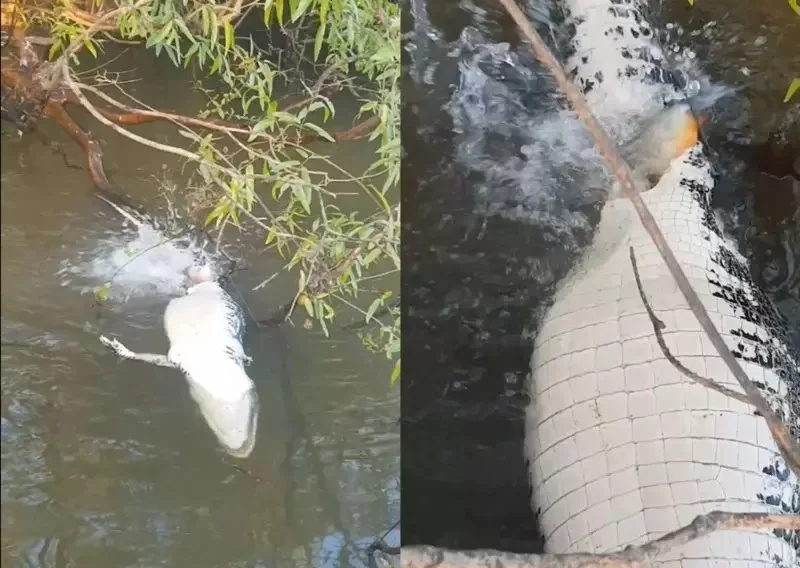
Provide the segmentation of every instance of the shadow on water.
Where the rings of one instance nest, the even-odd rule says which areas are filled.
[[[499,4],[490,0],[406,1],[404,6],[403,211],[403,297],[402,472],[403,542],[469,549],[484,547],[524,552],[540,552],[542,544],[530,499],[523,445],[525,382],[537,323],[549,303],[555,287],[591,239],[608,182],[592,144],[563,106],[551,80],[522,44]],[[757,166],[725,147],[724,139],[736,139],[752,154],[761,115],[795,130],[799,124],[787,114],[774,94],[763,89],[745,92],[716,70],[728,68],[723,49],[701,50],[712,39],[694,31],[706,23],[662,25],[688,16],[684,8],[656,9],[654,27],[684,40],[674,55],[677,69],[727,93],[726,83],[741,90],[713,104],[714,127],[708,133],[731,195],[714,196],[720,210],[740,213],[728,225],[734,235],[746,234],[749,227],[800,235],[800,224],[770,225],[742,205],[753,188],[746,175],[760,175]],[[544,2],[527,12],[560,60],[570,31],[562,26],[557,2]],[[784,37],[775,19],[725,33],[723,21],[716,26],[726,40],[749,42],[756,35],[774,33]],[[798,285],[782,279],[791,297],[781,306],[788,318],[796,313]],[[728,109],[747,104],[754,108],[750,121],[734,123]],[[799,193],[790,196],[800,172],[784,181],[789,185],[788,212],[797,211]],[[700,57],[696,53],[708,54],[710,66]],[[743,246],[752,258],[755,246]],[[783,62],[793,60],[787,49]],[[772,45],[771,58],[780,57]]]
[[[249,566],[366,567],[365,549],[399,517],[399,393],[389,382],[391,363],[367,352],[356,335],[339,331],[330,340],[301,328],[248,328],[244,347],[253,360],[248,372],[257,386],[261,409],[255,451],[240,461],[223,453],[200,414],[180,372],[116,358],[96,341],[100,333],[115,336],[134,349],[158,353],[167,351],[161,318],[168,300],[179,291],[180,252],[165,253],[128,278],[115,280],[116,292],[104,306],[97,306],[91,288],[102,284],[139,236],[95,197],[79,151],[59,128],[45,122],[39,125],[47,145],[35,137],[4,136],[2,142],[2,480],[2,566]],[[74,113],[103,143],[109,177],[157,217],[167,215],[160,193],[163,180],[180,185],[181,163],[100,129],[85,114]],[[250,268],[237,274],[235,285],[256,318],[267,316],[291,294],[296,283],[279,279],[258,293],[252,288],[280,266],[279,259],[259,253],[264,242],[254,236],[235,237],[229,233],[232,249]],[[136,97],[188,115],[201,104],[188,78],[140,53],[129,52],[118,64],[153,71],[131,87]],[[355,142],[329,152],[346,167],[361,170],[372,156],[365,145]],[[137,131],[161,141],[180,141],[170,125],[152,124]],[[146,286],[144,275],[158,276]],[[51,149],[55,141],[66,156]]]

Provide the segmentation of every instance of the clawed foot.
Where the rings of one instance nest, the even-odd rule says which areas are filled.
[[[110,339],[105,336],[100,336],[99,339],[101,343],[120,357],[130,359],[134,354],[120,342],[116,339]]]

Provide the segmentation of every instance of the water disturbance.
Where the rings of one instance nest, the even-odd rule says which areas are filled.
[[[578,261],[595,235],[610,186],[593,146],[564,105],[546,71],[537,64],[496,2],[428,2],[426,18],[414,19],[413,26],[434,28],[407,35],[409,44],[419,37],[436,39],[408,49],[409,76],[415,96],[406,102],[404,118],[404,202],[415,206],[405,217],[404,248],[414,253],[404,266],[404,288],[414,290],[405,301],[407,350],[421,353],[403,371],[415,379],[403,385],[404,431],[404,536],[413,542],[468,548],[485,547],[522,551],[542,550],[556,525],[548,525],[518,504],[529,500],[522,428],[528,397],[525,387],[533,345],[558,285]],[[795,132],[797,127],[780,103],[783,88],[768,89],[762,80],[750,87],[738,70],[749,64],[768,74],[793,61],[782,26],[798,31],[789,11],[783,19],[763,7],[741,8],[766,27],[748,30],[742,14],[731,29],[708,13],[695,14],[686,6],[649,5],[617,31],[630,2],[575,2],[529,4],[528,15],[580,85],[601,122],[623,148],[636,142],[642,128],[666,102],[675,102],[686,93],[695,111],[712,116],[705,130],[718,178],[707,215],[719,222],[760,276],[754,226],[790,242],[798,227],[770,225],[752,204],[767,187],[755,187],[747,172],[756,167],[744,151],[733,154],[726,141],[755,146],[773,131]],[[797,327],[795,287],[780,275],[783,294],[774,297],[783,316],[795,319],[777,331],[785,350],[791,351],[796,340],[788,331]],[[792,255],[772,253],[769,260],[782,275],[791,271]],[[614,34],[624,34],[628,52],[603,48]],[[423,82],[411,71],[422,62],[437,71]],[[551,506],[540,493],[533,496],[533,509],[540,515]],[[769,45],[770,55],[756,54],[749,44],[764,36],[758,45]],[[721,36],[737,56],[720,55]],[[616,61],[623,72],[621,80],[607,71]],[[781,499],[791,504],[792,496],[778,488]]]
[[[100,334],[120,338],[127,347],[144,352],[167,353],[163,316],[167,302],[185,292],[187,268],[204,261],[222,272],[227,263],[205,239],[180,233],[179,201],[163,187],[182,183],[180,162],[99,129],[109,176],[138,203],[147,205],[148,219],[126,218],[93,195],[91,181],[82,167],[83,156],[58,127],[44,122],[39,126],[45,139],[62,145],[66,158],[38,139],[3,132],[2,159],[2,564],[10,566],[64,567],[71,566],[313,566],[336,568],[367,566],[366,548],[399,518],[398,392],[389,382],[391,364],[380,355],[370,356],[356,335],[342,330],[329,339],[305,329],[248,327],[243,347],[252,360],[246,371],[257,387],[260,409],[255,447],[245,460],[226,455],[203,418],[180,371],[117,358],[97,341]],[[268,317],[297,284],[279,281],[258,293],[251,289],[283,264],[268,254],[251,254],[264,244],[229,232],[226,241],[233,256],[245,259],[249,270],[237,273],[232,284],[254,317]],[[130,92],[180,112],[191,113],[198,105],[188,77],[166,72],[169,65],[129,52],[118,65],[148,70]],[[341,151],[341,163],[358,169],[373,151],[356,142]],[[176,142],[174,128],[159,124],[143,127],[147,134]],[[105,301],[99,306],[94,290],[110,282]],[[396,530],[386,538],[390,544],[399,538]]]

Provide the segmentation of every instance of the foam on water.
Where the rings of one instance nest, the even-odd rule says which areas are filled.
[[[460,83],[445,108],[454,122],[456,162],[470,175],[477,214],[496,215],[530,223],[562,239],[577,230],[592,230],[591,214],[604,204],[611,182],[596,147],[573,112],[567,109],[547,70],[534,60],[526,43],[514,48],[507,43],[493,43],[474,27],[467,26],[454,44],[450,54],[459,59]],[[667,53],[648,39],[650,35],[677,32],[653,30],[645,20],[637,24],[648,34],[625,38],[630,54],[615,50],[593,58],[577,57],[574,49],[597,42],[616,23],[614,14],[606,13],[607,3],[585,0],[572,5],[591,13],[598,25],[580,27],[578,37],[552,37],[554,43],[571,43],[555,53],[564,62],[567,73],[599,78],[581,85],[583,92],[603,126],[620,147],[635,138],[643,124],[667,103],[683,97],[668,80],[676,75],[696,113],[703,113],[736,91],[730,87],[711,83],[691,49],[672,46]],[[547,37],[553,28],[542,6],[534,16]],[[617,83],[613,102],[607,97],[608,88],[598,88],[598,81]],[[617,65],[631,74],[617,74]]]
[[[206,249],[207,243],[185,236],[172,236],[175,232],[157,227],[156,223],[148,220],[134,221],[129,219],[120,231],[110,232],[95,240],[93,247],[78,254],[77,258],[64,260],[58,272],[63,286],[73,287],[84,293],[92,293],[97,287],[110,282],[109,299],[123,301],[134,298],[182,295],[187,283],[187,272],[193,265],[208,263],[213,264],[213,259]]]
[[[587,213],[601,200],[608,184],[596,149],[573,113],[561,107],[548,74],[535,66],[524,52],[515,51],[506,43],[491,44],[474,28],[467,27],[459,38],[460,84],[446,108],[452,118],[456,134],[455,159],[471,178],[476,208],[480,214],[498,215],[534,224],[560,236],[590,227]]]

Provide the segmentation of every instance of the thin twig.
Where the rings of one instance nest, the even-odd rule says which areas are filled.
[[[517,554],[492,550],[455,551],[427,546],[401,547],[401,568],[613,568],[643,568],[668,551],[719,530],[751,531],[769,529],[800,530],[800,517],[793,515],[772,515],[765,513],[735,513],[715,511],[705,515],[699,515],[689,524],[658,539],[639,546],[630,546],[620,551],[608,554]]]
[[[180,126],[190,125],[231,134],[257,138],[270,138],[269,134],[262,132],[254,134],[252,128],[238,125],[217,119],[204,119],[149,109],[138,109],[121,103],[98,88],[87,84],[79,84],[80,89],[92,92],[114,107],[124,110],[126,114],[116,114],[97,109],[104,116],[119,125],[136,125],[146,122],[161,120],[168,121]],[[346,130],[328,133],[335,142],[342,142],[356,140],[367,136],[379,123],[379,118],[371,117]],[[329,141],[316,133],[306,133],[299,136],[301,145],[307,144],[318,141]]]
[[[200,155],[181,148],[156,142],[124,129],[107,118],[87,99],[69,73],[69,67],[64,67],[63,80],[87,111],[99,121],[121,135],[151,148],[182,157],[188,160],[200,163],[204,161]],[[215,180],[220,188],[224,190],[234,206],[260,227],[268,232],[272,230],[230,194],[230,189],[219,180]],[[225,173],[234,177],[238,176],[238,172],[225,169]],[[266,181],[277,179],[273,176],[259,179]]]
[[[81,84],[80,89],[92,92],[109,104],[125,111],[126,115],[115,115],[101,111],[105,115],[118,123],[126,123],[135,124],[143,122],[140,118],[137,122],[136,117],[148,118],[154,120],[163,120],[172,122],[177,125],[183,126],[190,125],[212,130],[235,133],[249,136],[252,132],[251,129],[216,120],[205,120],[173,113],[133,108],[118,101],[92,85]]]
[[[513,0],[497,0],[503,5],[531,46],[536,57],[549,71],[579,117],[583,121],[611,172],[618,180],[623,193],[632,203],[639,218],[667,266],[690,308],[722,359],[738,381],[750,402],[765,420],[776,443],[788,465],[795,475],[800,477],[800,444],[792,437],[783,423],[769,405],[760,391],[741,367],[710,318],[700,299],[669,246],[655,219],[647,207],[634,183],[630,167],[620,155],[615,145],[593,115],[575,86],[569,80],[564,70],[520,9]]]
[[[179,156],[191,161],[202,163],[203,159],[200,155],[178,147],[163,144],[148,139],[122,128],[111,120],[107,118],[87,99],[71,76],[69,70],[69,66],[64,66],[62,73],[62,77],[63,81],[72,92],[82,105],[93,117],[119,134],[125,137],[144,145],[163,152]]]
[[[662,330],[665,329],[665,324],[655,314],[644,291],[639,272],[635,255],[634,249],[631,245],[630,250],[630,257],[635,279],[639,293],[653,327],[657,341],[666,359],[684,375],[701,385],[734,399],[749,405],[752,404],[745,394],[737,392],[725,387],[714,381],[698,374],[684,366],[670,351],[663,336]]]
[[[70,58],[83,46],[85,41],[95,33],[102,31],[104,23],[112,19],[130,11],[135,10],[149,3],[152,0],[139,0],[133,4],[128,6],[121,6],[104,14],[95,20],[93,24],[88,27],[76,37],[62,54],[54,65],[51,77],[50,86],[54,87],[65,70],[68,70]]]

